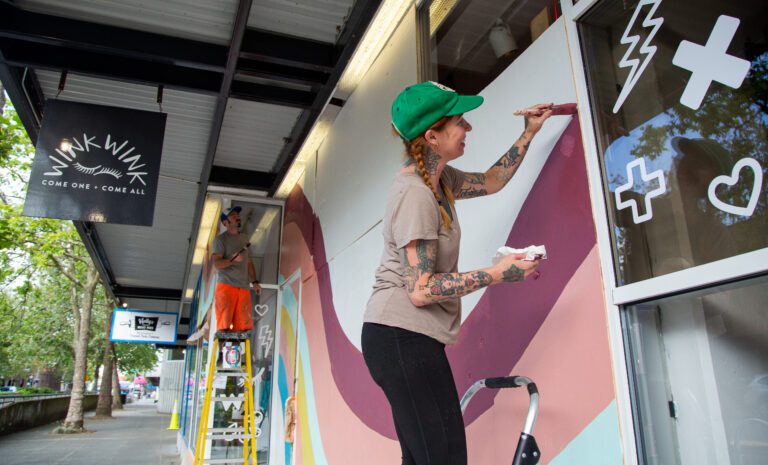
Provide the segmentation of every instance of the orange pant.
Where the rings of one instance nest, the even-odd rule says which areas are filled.
[[[247,331],[253,328],[253,323],[251,311],[251,305],[250,290],[236,287],[222,283],[217,283],[215,293],[215,306],[217,325],[217,331]]]

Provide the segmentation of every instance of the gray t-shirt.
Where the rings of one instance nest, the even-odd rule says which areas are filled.
[[[240,262],[235,262],[225,268],[217,270],[217,282],[227,284],[235,287],[249,289],[250,287],[247,264],[251,260],[247,249],[241,253],[244,259]],[[213,254],[221,254],[223,258],[231,258],[235,253],[243,248],[248,242],[247,237],[243,234],[232,235],[226,231],[215,237],[212,246]]]
[[[420,307],[414,306],[408,296],[403,277],[403,268],[399,251],[414,239],[439,240],[434,272],[458,272],[457,267],[461,232],[455,209],[452,208],[453,223],[450,230],[444,225],[435,196],[419,174],[399,172],[395,178],[388,195],[383,226],[384,248],[380,266],[376,270],[374,287],[365,312],[364,321],[397,327],[427,335],[445,344],[453,344],[457,341],[461,320],[461,298],[450,299]],[[441,178],[447,188],[458,194],[464,178],[462,172],[446,165]]]

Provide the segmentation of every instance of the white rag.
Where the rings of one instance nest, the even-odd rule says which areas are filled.
[[[523,249],[517,249],[504,246],[499,248],[492,260],[492,262],[495,266],[504,256],[514,253],[521,253],[526,255],[522,260],[528,261],[532,261],[536,259],[546,259],[547,257],[545,246],[543,245],[536,246],[531,245]]]

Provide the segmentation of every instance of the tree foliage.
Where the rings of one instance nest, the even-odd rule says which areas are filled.
[[[32,163],[34,150],[14,109],[7,103],[0,115],[0,376],[11,377],[37,370],[48,370],[65,380],[72,379],[75,369],[75,353],[78,340],[88,341],[84,352],[91,374],[102,363],[104,355],[104,329],[109,310],[116,303],[108,301],[94,265],[70,221],[20,216]],[[118,367],[123,371],[152,369],[156,362],[156,349],[154,345],[117,344]],[[81,323],[87,315],[86,334],[81,334]]]

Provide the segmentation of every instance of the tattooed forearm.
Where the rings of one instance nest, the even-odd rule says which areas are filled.
[[[492,166],[495,168],[508,169],[514,167],[518,162],[520,157],[519,150],[517,146],[513,146]]]
[[[482,270],[460,273],[434,273],[438,244],[437,240],[414,240],[406,248],[400,249],[400,257],[403,267],[403,282],[412,300],[417,306],[463,296],[493,283],[493,278],[490,273]]]
[[[464,183],[466,183],[477,185],[483,185],[485,182],[485,175],[482,173],[468,173],[464,172]]]
[[[484,188],[478,188],[473,186],[468,188],[462,186],[456,198],[462,199],[466,199],[484,196],[488,194],[487,190]]]
[[[510,267],[502,272],[502,281],[507,282],[514,282],[523,281],[525,277],[524,270],[512,264]]]
[[[499,183],[503,186],[508,182],[517,170],[517,166],[520,160],[521,156],[520,152],[517,146],[513,146],[495,163],[489,171],[495,181]]]
[[[473,271],[464,273],[437,273],[430,276],[424,288],[427,292],[427,296],[436,300],[441,300],[446,297],[460,297],[486,286],[492,284],[492,278],[489,273],[482,271]]]
[[[463,182],[456,196],[459,199],[465,199],[483,196],[488,194],[485,184],[486,180],[485,174],[481,173],[464,173],[464,177]]]
[[[521,144],[521,146],[526,152],[532,140],[532,137],[525,134],[524,134],[519,137],[518,142],[522,143]]]

